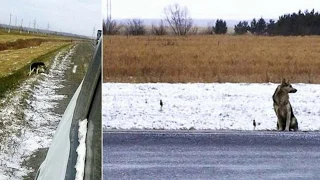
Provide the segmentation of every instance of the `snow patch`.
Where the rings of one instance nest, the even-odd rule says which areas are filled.
[[[139,84],[119,83],[103,83],[103,91],[102,106],[103,124],[104,130],[115,129],[157,129],[176,130],[180,129],[213,130],[253,130],[253,119],[257,124],[256,130],[276,130],[276,123],[277,119],[273,107],[272,96],[278,84],[268,83],[198,83],[180,84],[158,83],[143,83]],[[299,129],[305,131],[311,131],[320,130],[320,125],[319,121],[320,111],[318,108],[320,103],[320,85],[314,84],[292,84],[298,91],[294,94],[290,94],[290,99],[294,112],[299,124]],[[162,110],[160,104],[161,99],[163,102]]]
[[[83,180],[85,163],[86,151],[86,142],[85,144],[87,129],[87,119],[80,121],[79,122],[79,129],[78,133],[79,139],[79,145],[76,151],[77,151],[78,156],[77,158],[77,162],[75,166],[76,170],[76,175],[75,180]]]
[[[72,72],[75,73],[76,73],[77,65],[74,65]]]

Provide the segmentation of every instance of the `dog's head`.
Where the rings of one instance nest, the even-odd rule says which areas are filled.
[[[281,85],[281,89],[288,93],[296,93],[297,91],[297,89],[293,88],[291,84],[289,83],[290,82],[285,80],[287,79],[283,78]]]

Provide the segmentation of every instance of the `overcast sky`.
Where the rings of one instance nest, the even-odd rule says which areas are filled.
[[[1,0],[0,11],[0,23],[9,24],[10,18],[10,13],[12,14],[11,21],[11,25],[15,25],[16,19],[17,17],[17,25],[21,25],[21,21],[23,18],[23,26],[29,27],[29,22],[31,23],[31,27],[33,27],[33,23],[35,19],[38,27],[43,29],[47,29],[49,22],[49,29],[51,30],[60,31],[83,35],[92,36],[94,30],[101,29],[102,25],[101,14],[101,0]]]
[[[320,11],[320,0],[269,0],[265,1],[259,0],[191,0],[112,0],[112,19],[119,19],[136,18],[147,19],[156,19],[163,18],[164,15],[163,10],[165,6],[177,3],[188,8],[190,14],[193,19],[213,19],[222,18],[226,20],[245,20],[262,17],[268,19],[278,19],[279,16],[288,13],[298,12],[299,8],[303,11],[307,9],[315,9],[315,11]],[[103,16],[106,17],[106,5],[107,0],[103,0]]]

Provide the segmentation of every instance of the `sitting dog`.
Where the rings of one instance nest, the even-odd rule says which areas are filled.
[[[273,98],[273,106],[278,120],[277,121],[277,130],[283,131],[283,130],[287,131],[292,130],[297,131],[298,129],[298,123],[293,113],[292,107],[289,101],[289,93],[296,93],[298,89],[293,88],[292,85],[283,78],[281,85],[278,86],[275,91],[272,98]]]
[[[47,69],[46,65],[42,62],[35,62],[30,65],[30,69],[29,76],[34,72],[37,74],[40,73],[45,73],[45,72]]]

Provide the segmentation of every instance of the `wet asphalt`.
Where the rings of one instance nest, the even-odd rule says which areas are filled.
[[[104,164],[103,177],[106,180],[124,180],[129,179],[140,180],[149,180],[153,179],[166,180],[170,179],[187,180],[213,179],[224,180],[233,180],[284,179],[320,179],[320,132],[287,132],[265,131],[108,131],[103,134],[104,138],[103,153],[103,166]]]

